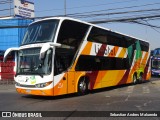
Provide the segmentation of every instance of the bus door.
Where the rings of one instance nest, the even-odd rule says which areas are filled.
[[[59,95],[64,94],[71,93],[75,92],[75,79],[74,70],[73,72],[68,70],[69,66],[70,67],[72,61],[71,60],[71,56],[69,54],[63,53],[59,53],[61,54],[56,54],[55,57],[55,66],[54,70],[55,78],[56,80],[56,76],[59,76],[60,79],[62,76],[62,80],[58,83],[57,87],[59,88],[57,88],[59,92],[57,93],[56,92],[56,91],[54,92]]]
[[[75,72],[74,71],[71,71],[67,72],[68,77],[67,78],[67,86],[68,84],[67,89],[67,93],[74,93],[75,91]]]

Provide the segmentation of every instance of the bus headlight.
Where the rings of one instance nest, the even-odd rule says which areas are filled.
[[[42,88],[47,86],[51,84],[53,82],[51,81],[52,82],[40,83],[35,85],[36,88]]]
[[[20,86],[20,83],[16,82],[16,86]]]

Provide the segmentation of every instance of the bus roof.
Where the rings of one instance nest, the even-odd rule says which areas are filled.
[[[124,36],[139,40],[146,42],[150,43],[148,42],[150,41],[148,41],[138,38],[125,34],[115,31],[113,31],[110,29],[96,25],[91,23],[87,22],[72,18],[68,17],[48,17],[50,18],[46,18],[35,21],[30,24],[30,25],[34,23],[46,20],[50,20],[55,19],[63,21],[66,20],[76,21],[81,23],[88,24],[88,25],[103,29],[109,31],[122,35],[124,35]]]

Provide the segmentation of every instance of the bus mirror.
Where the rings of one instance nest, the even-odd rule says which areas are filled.
[[[6,62],[7,58],[10,52],[11,53],[13,51],[18,51],[20,49],[18,48],[10,48],[6,50],[4,54],[3,62]]]
[[[41,60],[44,59],[46,52],[52,47],[50,46],[59,47],[62,45],[58,43],[45,43],[44,45],[43,43],[42,49],[41,47],[39,59]]]
[[[40,60],[44,59],[46,53],[50,48],[51,47],[49,43],[45,43],[42,47],[40,51],[40,55],[39,58]]]

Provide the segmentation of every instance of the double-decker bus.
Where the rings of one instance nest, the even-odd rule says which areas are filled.
[[[160,48],[155,48],[157,49],[153,50],[153,54],[151,60],[151,65],[152,73],[151,71],[152,75],[159,76],[160,74]]]
[[[16,84],[15,86],[18,93],[27,94],[47,96],[54,96],[72,93],[78,93],[81,95],[86,94],[88,90],[96,89],[124,84],[141,82],[150,79],[151,74],[150,69],[150,58],[149,60],[150,52],[149,43],[145,41],[116,32],[100,27],[96,25],[85,22],[78,20],[66,17],[54,17],[36,21],[30,24],[25,35],[22,43],[20,47],[16,48],[10,48],[6,50],[4,57],[4,61],[6,61],[7,57],[10,52],[15,52],[15,59],[16,63],[15,67],[16,73],[15,78]]]

